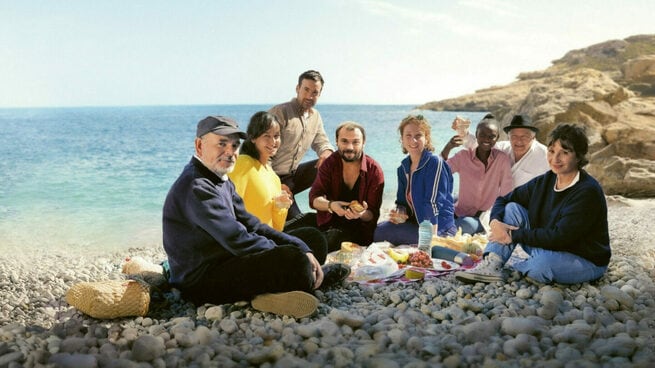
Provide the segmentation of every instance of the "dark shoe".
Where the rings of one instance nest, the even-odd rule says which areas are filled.
[[[345,264],[337,263],[333,263],[322,266],[324,277],[323,281],[319,288],[319,289],[323,290],[340,284],[349,276],[351,272],[351,268]]]
[[[264,312],[268,312],[280,315],[287,315],[296,318],[301,318],[309,316],[315,312],[319,303],[316,297],[308,293],[301,291],[292,291],[288,292],[263,294],[256,296],[251,302],[251,306],[255,309]]]

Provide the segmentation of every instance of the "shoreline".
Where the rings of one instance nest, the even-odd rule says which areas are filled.
[[[121,267],[126,256],[139,256],[157,263],[165,256],[160,245],[82,255],[66,253],[65,249],[48,252],[30,250],[23,253],[6,253],[0,256],[0,288],[5,302],[0,308],[0,366],[34,366],[48,364],[59,366],[101,366],[145,362],[153,366],[183,366],[193,364],[209,366],[251,365],[310,366],[406,366],[526,366],[628,366],[645,367],[655,365],[655,248],[652,244],[655,232],[648,219],[655,208],[655,199],[632,199],[609,195],[608,204],[612,258],[607,274],[597,281],[578,285],[534,285],[513,275],[505,284],[463,285],[450,275],[407,284],[373,285],[351,284],[316,294],[321,304],[317,314],[300,320],[256,312],[246,303],[196,307],[183,301],[176,292],[153,295],[149,316],[106,320],[97,320],[84,315],[64,301],[65,292],[76,282],[121,279]]]

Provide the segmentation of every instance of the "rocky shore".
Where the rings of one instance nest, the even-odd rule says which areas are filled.
[[[610,40],[581,49],[569,51],[545,70],[520,73],[515,82],[502,86],[495,86],[479,90],[471,94],[445,100],[428,102],[417,108],[441,111],[477,111],[492,112],[502,124],[507,125],[514,114],[524,114],[530,117],[540,130],[537,137],[542,143],[547,141],[548,134],[557,124],[565,122],[582,124],[586,127],[590,142],[590,164],[585,168],[601,183],[606,194],[638,198],[645,197],[655,197],[655,188],[652,184],[655,179],[655,35],[636,35],[620,40]]]
[[[131,249],[125,252],[83,256],[68,254],[64,250],[34,254],[17,253],[0,255],[0,367],[249,367],[562,367],[651,367],[655,365],[655,249],[652,244],[655,234],[649,219],[655,208],[655,200],[633,200],[609,196],[610,212],[609,216],[613,255],[608,273],[595,283],[570,286],[530,284],[513,273],[507,283],[463,285],[450,276],[413,283],[369,286],[352,283],[317,294],[321,304],[316,315],[299,320],[257,312],[246,303],[196,307],[183,301],[176,291],[154,292],[147,317],[99,320],[85,316],[65,302],[64,295],[71,285],[79,282],[122,278],[121,267],[126,256],[140,256],[155,262],[164,258],[161,247]]]

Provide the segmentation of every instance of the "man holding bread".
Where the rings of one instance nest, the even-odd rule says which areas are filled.
[[[320,229],[326,232],[329,252],[340,249],[341,242],[348,241],[367,247],[373,240],[373,236],[379,216],[382,202],[384,183],[384,177],[382,167],[373,159],[364,153],[365,139],[365,129],[360,125],[351,121],[346,121],[338,126],[336,130],[337,151],[331,154],[319,168],[317,176],[310,189],[309,198],[310,206],[317,211],[317,222]]]

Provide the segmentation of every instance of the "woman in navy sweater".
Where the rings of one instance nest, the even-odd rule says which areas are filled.
[[[491,211],[489,242],[485,250],[485,258],[475,269],[457,272],[455,277],[462,282],[494,282],[503,280],[502,268],[509,259],[519,243],[529,257],[513,265],[514,269],[533,281],[545,283],[575,284],[599,279],[605,272],[611,256],[607,218],[607,208],[605,196],[599,183],[582,169],[587,163],[588,140],[582,127],[577,125],[563,124],[558,126],[551,132],[547,155],[550,171],[516,188],[506,196],[497,199]]]

